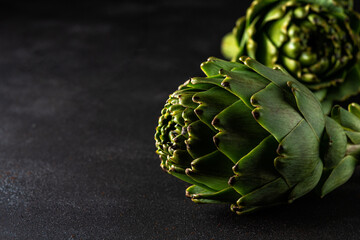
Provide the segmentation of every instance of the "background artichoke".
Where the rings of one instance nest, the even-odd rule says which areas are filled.
[[[280,0],[255,0],[248,9],[246,15],[238,20],[233,31],[225,36],[222,43],[222,49],[224,56],[236,62],[241,55],[247,55],[270,67],[278,65],[313,91],[322,103],[325,112],[329,112],[333,101],[343,101],[349,96],[357,94],[360,89],[359,40],[359,14],[352,10],[352,1],[312,0]]]
[[[348,180],[355,168],[356,159],[346,152],[347,144],[344,130],[336,121],[323,115],[320,103],[310,90],[289,75],[279,70],[273,70],[249,58],[240,58],[245,63],[228,62],[214,58],[211,58],[200,66],[207,77],[192,78],[179,87],[168,99],[162,112],[155,136],[157,151],[160,157],[163,170],[193,185],[186,190],[186,195],[195,202],[206,203],[232,203],[232,210],[240,214],[260,208],[293,201],[317,187],[319,193],[323,196]],[[342,116],[353,114],[336,107],[337,117],[342,124]],[[348,130],[353,129],[344,124]]]

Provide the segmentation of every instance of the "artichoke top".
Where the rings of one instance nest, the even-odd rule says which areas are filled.
[[[360,89],[358,65],[354,71],[353,68],[360,58],[359,21],[359,14],[351,10],[352,1],[312,0],[255,0],[249,8],[246,15],[238,20],[232,33],[228,34],[223,41],[222,49],[225,56],[235,61],[241,56],[245,54],[270,67],[278,65],[313,91],[323,90],[316,94],[321,101],[328,94],[332,100],[342,100],[349,95],[357,93]],[[325,89],[340,85],[347,81],[341,89],[337,89],[335,93],[325,91]]]
[[[245,64],[211,58],[200,66],[207,77],[195,77],[182,84],[178,90],[171,94],[164,107],[155,136],[157,150],[163,170],[193,185],[187,189],[186,195],[196,202],[207,203],[232,203],[232,210],[240,214],[261,208],[292,201],[317,188],[321,195],[325,195],[346,181],[351,175],[357,159],[345,152],[347,144],[345,134],[340,125],[334,120],[324,116],[320,103],[310,90],[289,75],[279,70],[273,70],[250,58],[242,57],[241,61]]]

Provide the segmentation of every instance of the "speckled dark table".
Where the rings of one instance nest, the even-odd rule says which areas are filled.
[[[298,201],[293,204],[263,211],[252,215],[238,216],[233,214],[226,205],[196,205],[184,196],[186,184],[162,172],[159,166],[159,160],[155,154],[153,135],[159,113],[169,93],[189,77],[201,74],[199,64],[211,55],[220,57],[219,45],[222,35],[229,31],[237,18],[243,14],[250,1],[229,0],[225,2],[211,0],[153,1],[86,1],[65,5],[61,3],[2,1],[0,5],[0,239],[207,239],[358,239],[360,232],[360,173],[356,174],[348,183],[321,200],[311,196]]]

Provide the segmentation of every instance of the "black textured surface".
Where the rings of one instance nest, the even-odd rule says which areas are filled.
[[[358,173],[345,185],[322,200],[310,197],[297,201],[293,204],[263,211],[252,215],[238,216],[229,210],[229,206],[215,205],[196,205],[184,197],[186,184],[161,171],[155,151],[153,136],[160,111],[168,95],[190,76],[201,75],[199,64],[211,55],[220,57],[219,45],[222,35],[231,30],[236,19],[243,14],[250,1],[171,1],[123,1],[105,2],[85,1],[66,6],[61,3],[43,3],[3,1],[0,5],[0,172],[0,239],[236,239],[358,239],[360,232],[360,177]]]

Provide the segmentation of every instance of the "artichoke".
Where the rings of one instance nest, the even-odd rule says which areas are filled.
[[[161,113],[155,136],[157,150],[163,170],[176,177],[193,185],[186,190],[186,195],[198,203],[231,203],[231,209],[239,214],[278,204],[289,203],[315,189],[322,197],[348,180],[355,168],[356,160],[347,149],[347,138],[342,127],[343,115],[353,114],[336,107],[336,120],[324,116],[320,103],[311,91],[291,76],[279,70],[271,69],[250,58],[241,57],[242,63],[230,62],[210,57],[201,67],[206,76],[192,78],[179,87],[168,99]],[[360,120],[357,120],[356,128],[352,128],[353,118],[348,125],[344,125],[356,144],[360,142]],[[352,130],[359,131],[352,135]]]
[[[238,61],[239,56],[246,55],[270,67],[278,66],[282,68],[315,93],[322,102],[325,113],[330,111],[333,101],[342,101],[360,91],[360,65],[358,61],[360,56],[359,51],[360,47],[359,34],[360,27],[359,14],[352,10],[352,0],[259,0],[255,0],[248,9],[246,15],[238,20],[232,32],[224,36],[222,44],[222,52],[226,58]]]

